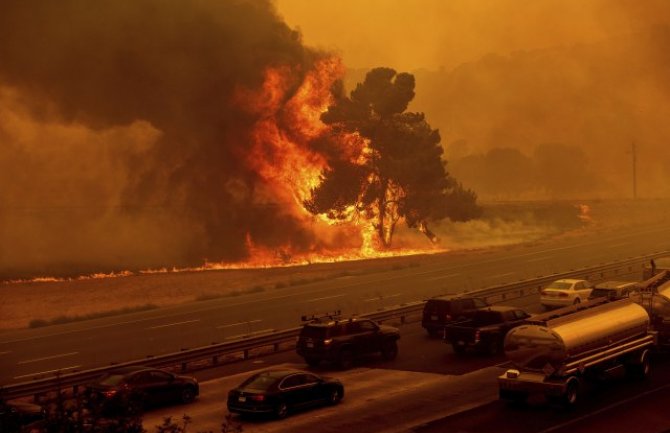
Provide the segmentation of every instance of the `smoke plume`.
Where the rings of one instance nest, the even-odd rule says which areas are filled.
[[[264,113],[241,108],[240,96],[262,87],[267,68],[290,68],[293,80],[280,96],[288,100],[321,54],[302,46],[301,36],[280,20],[270,0],[182,1],[142,0],[129,2],[64,0],[58,2],[7,0],[0,3],[0,278],[38,274],[68,274],[92,271],[172,265],[196,265],[205,260],[242,261],[249,253],[250,241],[270,247],[287,243],[306,250],[314,245],[313,232],[275,201],[257,172],[245,161],[250,151],[251,130]]]

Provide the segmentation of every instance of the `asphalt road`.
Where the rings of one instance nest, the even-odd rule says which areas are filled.
[[[439,294],[460,292],[635,256],[670,249],[670,227],[667,223],[648,226],[632,226],[625,230],[588,233],[547,242],[481,251],[457,252],[418,258],[420,266],[366,275],[345,277],[230,298],[224,298],[108,318],[35,329],[28,329],[0,333],[0,385],[27,380],[58,370],[67,371],[90,368],[204,345],[270,329],[282,329],[298,326],[301,314],[341,309],[344,314],[369,312],[381,307],[419,300]],[[212,272],[207,275],[216,280],[218,273]],[[136,278],[151,278],[155,276],[146,275]],[[162,280],[171,276],[159,275]]]
[[[549,405],[541,398],[534,399],[524,406],[511,406],[499,401],[492,401],[470,410],[442,418],[411,429],[415,433],[461,432],[466,433],[577,433],[598,432],[621,433],[657,433],[670,431],[670,414],[668,410],[670,403],[670,357],[666,355],[654,358],[651,379],[643,382],[632,381],[621,378],[591,387],[581,397],[581,403],[574,410],[566,410]]]
[[[373,357],[360,361],[353,370],[341,372],[325,366],[311,371],[339,378],[345,386],[345,399],[338,407],[325,407],[297,413],[284,420],[234,418],[243,423],[245,432],[313,431],[324,432],[396,432],[431,433],[435,432],[484,433],[573,433],[590,432],[627,433],[632,432],[659,433],[670,429],[670,416],[666,410],[670,399],[670,356],[655,356],[651,379],[643,382],[617,379],[590,388],[583,394],[580,406],[574,410],[566,410],[546,404],[542,398],[532,399],[528,405],[520,407],[510,406],[497,400],[497,376],[506,370],[507,363],[503,356],[455,355],[449,346],[440,341],[428,338],[418,323],[402,326],[399,357],[392,362]],[[144,426],[149,430],[168,416],[178,420],[184,413],[192,417],[191,431],[216,430],[227,412],[225,405],[227,392],[254,372],[272,366],[308,368],[293,351],[269,356],[196,373],[201,382],[201,397],[189,406],[178,405],[153,410],[144,416]]]

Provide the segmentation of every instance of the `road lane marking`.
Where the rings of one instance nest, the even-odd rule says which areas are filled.
[[[178,326],[179,325],[200,322],[200,319],[196,319],[194,320],[193,320],[178,322],[167,324],[154,326],[146,328],[147,329],[156,329],[174,326]]]
[[[13,379],[17,379],[29,377],[33,377],[39,375],[51,373],[58,372],[65,370],[69,370],[79,368],[82,366],[80,365],[74,365],[76,366],[65,367],[57,369],[40,372],[22,375],[13,377]]]
[[[397,293],[395,294],[390,295],[375,297],[376,298],[365,299],[364,302],[380,301],[381,300],[398,297],[401,296],[401,293]]]
[[[222,325],[216,326],[216,329],[218,329],[243,325],[261,322],[263,320],[259,319],[257,320],[253,320],[244,322],[240,322],[229,324]]]
[[[459,273],[452,273],[454,274],[450,274],[434,277],[430,278],[426,278],[426,281],[431,281],[445,279],[462,275]]]
[[[509,272],[507,273],[493,275],[485,277],[486,278],[491,279],[503,277],[514,275],[517,273],[515,272]]]
[[[38,362],[46,360],[54,359],[64,357],[72,356],[77,354],[80,352],[71,352],[69,353],[59,354],[45,357],[28,360],[18,362],[17,365],[21,365],[25,364]]]
[[[303,302],[314,302],[322,300],[337,298],[347,296],[344,294],[339,294],[341,295],[336,295],[318,298],[307,300]]]
[[[0,355],[5,355],[13,352],[9,351],[2,351],[1,350]]]

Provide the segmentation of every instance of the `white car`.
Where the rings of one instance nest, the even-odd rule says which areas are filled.
[[[592,290],[592,285],[589,281],[581,279],[561,279],[553,282],[541,291],[541,297],[540,302],[545,308],[557,307],[561,307],[580,303],[588,300],[590,294]]]

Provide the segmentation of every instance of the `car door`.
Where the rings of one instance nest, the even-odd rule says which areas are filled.
[[[174,380],[174,376],[170,373],[158,370],[149,371],[149,375],[147,387],[147,392],[155,402],[159,404],[176,401],[179,397],[180,391],[178,383]]]
[[[311,389],[307,386],[305,386],[305,375],[301,373],[296,373],[284,378],[279,385],[279,390],[283,400],[289,408],[298,408],[304,406],[310,402],[311,398],[310,393]]]
[[[583,300],[587,299],[591,291],[591,287],[587,287],[587,285],[584,281],[580,281],[576,283],[575,284],[574,288],[578,296]]]
[[[359,353],[372,353],[381,350],[381,345],[379,333],[379,326],[370,320],[363,320],[358,322],[359,341],[358,345],[360,346]]]

